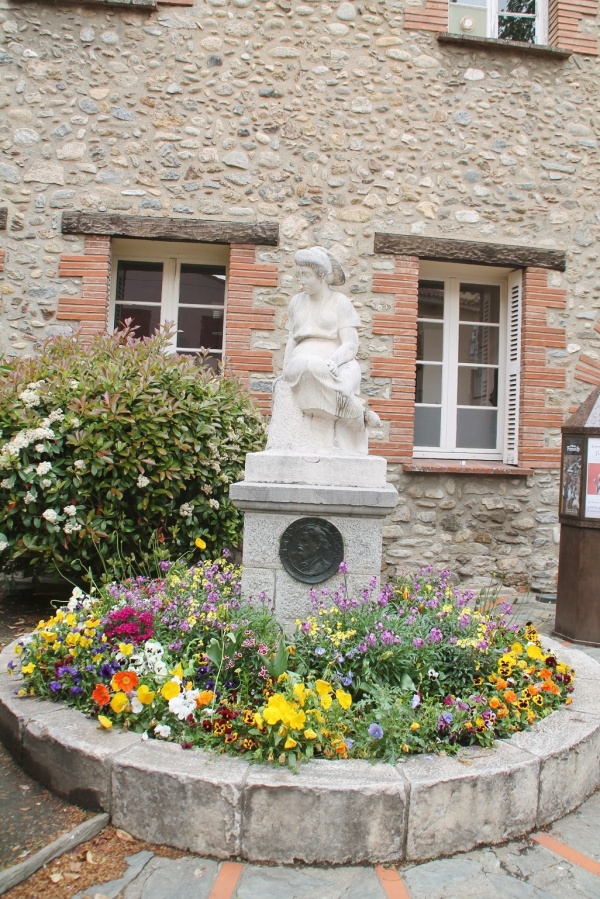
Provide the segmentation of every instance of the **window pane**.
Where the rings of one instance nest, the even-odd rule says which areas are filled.
[[[417,328],[417,359],[421,361],[442,361],[443,355],[443,325],[429,322],[419,322]]]
[[[506,13],[519,14],[536,15],[536,0],[498,0],[498,7],[499,13]]]
[[[178,322],[177,347],[184,349],[194,349],[221,350],[223,339],[224,310],[216,308],[212,310],[180,307],[179,311]]]
[[[138,329],[134,332],[136,337],[148,337],[152,335],[160,325],[160,306],[154,306],[138,304],[133,305],[121,304],[117,304],[115,307],[114,328],[118,328],[123,327],[127,319],[132,319],[132,325]]]
[[[518,41],[530,43],[535,43],[536,29],[534,17],[506,16],[498,16],[498,39]]]
[[[462,406],[497,406],[497,392],[498,372],[497,368],[478,368],[467,366],[459,366],[458,374],[457,405]]]
[[[487,323],[498,323],[500,306],[500,286],[492,285],[460,284],[459,315],[460,321],[471,321]]]
[[[440,447],[441,420],[441,409],[428,407],[415,407],[415,414],[414,445],[420,447]]]
[[[418,318],[437,319],[443,319],[444,303],[444,282],[428,281],[423,280],[419,282],[418,313]]]
[[[198,304],[216,306],[223,306],[225,297],[225,268],[219,267],[182,264],[180,274],[180,284],[179,303],[183,305]]]
[[[415,403],[437,404],[441,403],[442,393],[442,366],[438,365],[427,365],[417,364],[416,369],[416,380]]]
[[[118,265],[116,299],[117,303],[130,303],[140,302],[146,305],[155,303],[159,305],[161,301],[163,264],[127,261],[120,261]]]
[[[488,450],[495,450],[497,446],[497,411],[493,409],[459,409],[457,415],[457,435],[456,442],[457,448]]]
[[[459,354],[458,361],[464,363],[478,363],[498,365],[498,350],[499,328],[480,325],[463,325],[459,325]]]

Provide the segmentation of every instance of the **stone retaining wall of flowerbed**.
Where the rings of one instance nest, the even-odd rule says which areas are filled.
[[[113,824],[144,840],[218,858],[240,857],[253,862],[350,864],[423,860],[514,838],[546,825],[577,807],[600,783],[600,665],[581,652],[560,646],[560,657],[577,669],[577,679],[572,704],[490,750],[474,747],[462,748],[456,756],[423,755],[410,757],[395,766],[364,761],[313,761],[301,766],[298,774],[199,751],[153,740],[142,741],[139,734],[104,731],[80,713],[54,703],[15,696],[18,679],[6,672],[13,655],[11,646],[0,654],[0,738],[27,772],[60,795],[89,809],[110,812]]]

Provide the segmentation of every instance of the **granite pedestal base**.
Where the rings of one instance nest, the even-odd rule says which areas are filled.
[[[280,557],[280,540],[286,528],[298,519],[310,517],[324,519],[334,525],[343,537],[344,559],[350,569],[346,579],[349,592],[358,593],[374,578],[378,581],[381,568],[382,529],[385,518],[397,501],[397,492],[392,485],[362,487],[346,486],[325,486],[321,484],[271,483],[246,481],[231,485],[230,496],[235,505],[245,512],[242,591],[247,596],[264,593],[273,600],[275,613],[284,626],[288,627],[311,612],[309,593],[313,586],[319,589],[337,587],[341,579],[338,573],[315,585],[295,579],[285,570]]]

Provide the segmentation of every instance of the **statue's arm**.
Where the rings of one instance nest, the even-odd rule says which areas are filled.
[[[333,374],[336,374],[339,366],[354,359],[357,353],[359,344],[358,335],[356,328],[350,326],[340,328],[339,333],[341,344],[330,357],[327,361],[328,367]]]

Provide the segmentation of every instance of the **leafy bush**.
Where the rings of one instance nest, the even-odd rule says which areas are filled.
[[[152,542],[173,556],[190,551],[196,539],[214,553],[240,542],[241,516],[228,499],[228,486],[241,477],[246,453],[261,447],[264,434],[260,416],[237,380],[187,358],[166,352],[169,335],[165,330],[150,339],[137,340],[130,328],[110,335],[98,335],[85,347],[76,338],[62,337],[48,343],[39,357],[15,361],[0,373],[0,562],[5,570],[23,569],[46,573],[55,567],[72,578],[124,574],[129,557],[143,564]]]
[[[62,701],[95,717],[102,728],[122,727],[147,736],[245,757],[255,761],[291,765],[314,757],[382,759],[393,762],[404,754],[436,751],[451,752],[469,743],[490,746],[495,739],[525,728],[572,700],[574,671],[546,650],[531,624],[522,629],[510,623],[506,605],[487,614],[470,594],[455,593],[449,586],[448,573],[423,572],[378,591],[368,588],[357,598],[347,595],[344,584],[337,591],[314,592],[315,614],[297,623],[296,632],[287,639],[264,597],[241,598],[239,572],[225,558],[187,568],[163,561],[160,579],[139,578],[107,586],[89,598],[77,590],[68,604],[16,646],[21,659],[8,665],[24,677],[18,692]]]

